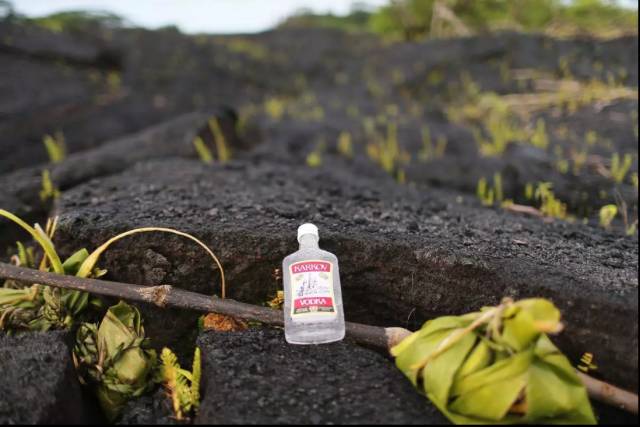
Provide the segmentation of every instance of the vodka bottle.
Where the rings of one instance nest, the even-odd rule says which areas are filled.
[[[327,343],[342,340],[345,334],[345,326],[337,256],[329,252],[319,249],[318,243],[319,239],[318,230],[314,224],[302,224],[298,229],[298,241],[301,249],[283,259],[283,270],[285,299],[284,304],[285,328],[285,339],[292,344],[316,344]]]

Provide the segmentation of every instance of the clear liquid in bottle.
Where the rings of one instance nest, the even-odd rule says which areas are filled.
[[[310,224],[304,224],[298,228],[298,241],[301,249],[283,259],[283,272],[285,299],[284,303],[285,329],[285,339],[292,344],[320,344],[338,341],[343,339],[345,334],[345,326],[337,256],[320,249],[318,245],[319,238],[317,226]]]

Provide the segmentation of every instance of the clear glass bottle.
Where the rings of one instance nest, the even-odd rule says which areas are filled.
[[[318,245],[319,238],[317,226],[308,223],[301,225],[298,229],[298,241],[301,249],[283,259],[283,273],[285,298],[284,305],[285,327],[285,339],[292,344],[318,344],[338,341],[343,339],[345,334],[345,327],[338,264],[338,260],[334,254],[320,249]]]

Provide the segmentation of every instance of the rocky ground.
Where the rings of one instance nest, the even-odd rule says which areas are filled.
[[[575,364],[586,351],[594,354],[598,369],[594,375],[631,390],[638,390],[638,235],[624,230],[637,215],[637,36],[608,41],[560,40],[514,33],[389,46],[370,36],[323,30],[281,30],[245,37],[185,36],[171,30],[96,30],[90,34],[47,33],[42,28],[0,23],[0,206],[33,223],[58,214],[60,222],[55,242],[63,254],[97,246],[117,233],[139,226],[169,226],[195,235],[213,248],[224,264],[230,298],[263,305],[282,285],[273,275],[284,256],[296,249],[295,228],[308,220],[320,226],[322,247],[335,253],[340,261],[346,320],[414,329],[433,316],[462,313],[497,303],[504,297],[550,297],[562,310],[567,328],[556,341]],[[198,333],[193,313],[141,307],[148,334],[156,346],[201,347],[205,358],[203,406],[195,423],[330,422],[440,423],[445,421],[427,401],[416,394],[387,358],[348,342],[314,349],[286,347],[280,332],[265,330],[229,334]],[[49,421],[51,412],[71,423],[64,411],[98,422],[94,401],[71,398],[82,393],[70,368],[66,338],[56,333],[25,337],[0,337],[0,364],[17,375],[0,392],[0,421],[7,423]],[[148,285],[168,284],[207,294],[220,294],[218,275],[198,247],[177,237],[149,233],[117,243],[101,259],[109,279]],[[501,174],[504,199],[541,208],[524,193],[527,186],[551,181],[555,197],[566,204],[566,217],[551,219],[514,213],[495,204],[485,207],[475,194],[478,180]],[[121,423],[172,422],[161,391],[131,403]],[[42,136],[62,132],[69,154],[58,164],[48,162]],[[598,225],[599,207],[617,201],[626,204],[627,225],[619,214],[609,230]],[[27,366],[43,370],[48,399],[37,399],[31,375],[21,377]],[[215,116],[232,159],[222,163],[208,120]],[[0,223],[0,244],[6,254],[20,234],[6,220]],[[40,198],[44,168],[62,193],[56,200]],[[205,165],[192,144],[199,135],[217,159]],[[613,155],[632,159],[621,180],[614,179]],[[604,421],[635,421],[617,412],[597,408]],[[34,410],[29,419],[14,401],[22,395]],[[324,381],[310,378],[318,365]],[[75,392],[56,393],[62,386]]]

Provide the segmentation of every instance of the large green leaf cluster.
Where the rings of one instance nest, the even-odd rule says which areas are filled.
[[[543,299],[528,299],[515,302],[508,300],[497,307],[485,308],[478,312],[460,316],[450,316],[433,319],[392,349],[398,367],[453,423],[464,424],[572,423],[579,424],[596,424],[586,390],[568,359],[556,348],[547,334],[561,331],[560,313],[552,303]]]
[[[149,349],[139,311],[125,302],[121,302],[109,308],[100,324],[83,323],[77,331],[76,344],[73,351],[74,361],[83,382],[94,386],[101,406],[109,419],[114,420],[128,400],[141,395],[152,388],[154,384],[153,378],[156,361],[155,350]]]

